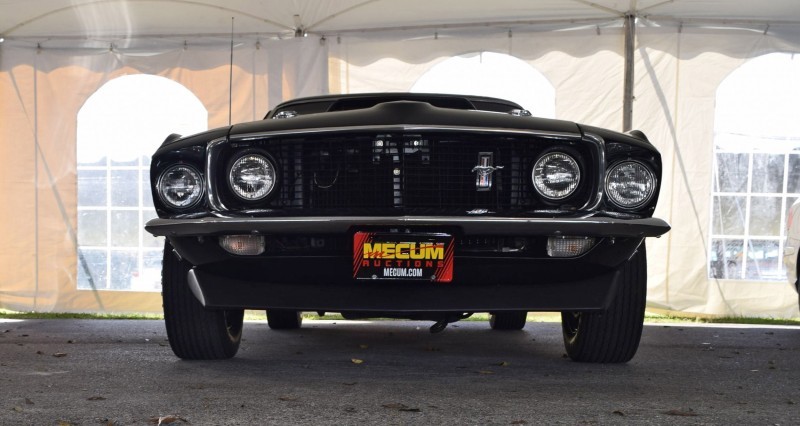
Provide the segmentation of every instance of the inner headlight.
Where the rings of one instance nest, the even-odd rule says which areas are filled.
[[[610,200],[619,207],[625,209],[634,209],[645,205],[651,198],[655,192],[656,184],[656,180],[652,171],[645,165],[637,161],[623,161],[611,167],[607,173],[606,180],[606,192]]]
[[[261,200],[271,193],[275,185],[276,172],[274,164],[270,160],[264,156],[259,154],[246,154],[235,161],[231,167],[229,175],[229,184],[236,195],[244,200],[251,201]]]
[[[580,169],[576,160],[568,154],[561,152],[551,152],[544,155],[537,160],[532,171],[532,180],[535,190],[544,197],[551,200],[559,200],[567,198],[575,192],[580,182]]]
[[[157,187],[158,193],[162,201],[170,207],[177,209],[186,209],[191,207],[198,203],[202,196],[203,192],[203,181],[199,172],[191,166],[185,165],[176,165],[165,170],[158,179]]]

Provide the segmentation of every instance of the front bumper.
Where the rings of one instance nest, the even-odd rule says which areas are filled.
[[[144,228],[153,235],[172,237],[228,235],[233,234],[338,234],[345,233],[356,227],[374,227],[397,228],[423,226],[428,227],[456,227],[465,235],[530,236],[574,236],[640,238],[659,236],[669,231],[670,227],[665,221],[657,218],[633,219],[623,219],[599,217],[575,218],[525,218],[414,216],[390,217],[348,217],[248,218],[209,217],[185,219],[151,219]]]
[[[154,235],[166,236],[179,255],[195,266],[188,276],[192,291],[206,308],[290,309],[310,311],[421,312],[494,312],[506,310],[544,311],[557,310],[601,310],[609,306],[619,276],[620,266],[633,255],[645,237],[660,236],[669,230],[669,225],[661,219],[569,218],[421,217],[396,217],[209,218],[191,219],[152,219],[145,228]],[[367,228],[374,229],[446,230],[458,238],[467,239],[472,236],[525,237],[540,244],[550,236],[570,236],[595,237],[598,243],[586,253],[576,258],[551,258],[541,253],[473,253],[456,251],[453,281],[449,283],[405,280],[355,280],[352,269],[352,245],[323,253],[267,253],[255,256],[236,256],[223,251],[215,236],[251,234],[268,236],[283,235],[339,235],[347,239],[354,231]]]

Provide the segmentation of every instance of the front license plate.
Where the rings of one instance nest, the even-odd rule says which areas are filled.
[[[424,280],[436,282],[451,282],[453,278],[454,248],[454,239],[452,235],[436,233],[414,233],[410,234],[363,232],[355,232],[354,239],[353,275],[357,279],[385,279]]]

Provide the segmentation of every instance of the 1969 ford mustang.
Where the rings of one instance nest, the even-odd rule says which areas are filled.
[[[169,341],[176,356],[187,359],[216,359],[234,357],[241,339],[244,309],[265,309],[271,329],[300,328],[302,311],[339,312],[345,319],[387,317],[433,321],[432,332],[477,312],[489,313],[493,330],[523,329],[528,311],[561,311],[566,352],[575,361],[624,363],[633,357],[639,345],[644,314],[647,278],[644,239],[667,233],[669,224],[653,216],[660,187],[661,162],[659,153],[639,130],[624,134],[565,121],[536,118],[515,103],[493,98],[428,94],[385,93],[312,97],[281,103],[261,121],[234,125],[184,137],[171,135],[152,157],[151,182],[158,217],[146,223],[147,232],[166,238],[163,262],[163,305]]]

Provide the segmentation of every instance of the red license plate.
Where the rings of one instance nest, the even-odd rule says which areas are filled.
[[[399,233],[355,232],[354,239],[353,275],[357,279],[423,280],[446,283],[453,280],[454,246],[454,239],[452,235],[437,233]]]

